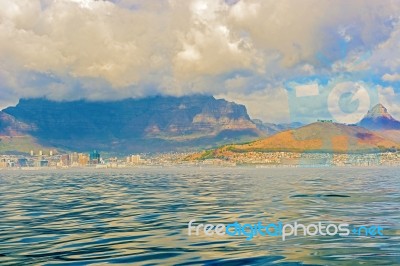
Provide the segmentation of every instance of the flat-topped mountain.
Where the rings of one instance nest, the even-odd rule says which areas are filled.
[[[128,152],[161,151],[179,149],[179,147],[209,147],[223,143],[254,139],[262,134],[251,120],[245,106],[208,96],[197,95],[182,97],[156,97],[141,99],[127,99],[118,101],[98,102],[81,101],[63,102],[52,101],[45,99],[21,99],[17,106],[3,110],[3,114],[10,117],[22,125],[29,125],[24,127],[24,132],[36,138],[43,144],[66,149],[79,150],[99,149],[105,151]]]
[[[98,102],[82,101],[59,102],[43,99],[21,99],[17,106],[8,108],[0,112],[0,151],[8,150],[28,151],[32,147],[82,151],[97,149],[102,151],[120,153],[179,151],[211,148],[230,143],[230,150],[239,152],[254,151],[292,151],[363,152],[387,150],[397,146],[399,130],[396,129],[399,122],[392,117],[382,105],[375,106],[359,124],[373,128],[395,128],[391,130],[370,131],[361,127],[321,122],[301,127],[299,123],[288,124],[284,125],[267,123],[257,120],[251,120],[245,106],[210,96],[195,95],[182,97],[156,97],[141,99],[128,99],[117,101],[106,101]],[[234,145],[245,141],[255,141],[242,145]],[[254,140],[273,134],[273,136],[259,140]]]

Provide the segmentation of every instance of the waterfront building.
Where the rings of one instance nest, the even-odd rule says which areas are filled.
[[[81,153],[79,154],[78,155],[78,164],[81,166],[85,166],[89,164],[89,156],[85,154]]]
[[[100,153],[96,150],[95,150],[91,152],[89,156],[90,158],[90,164],[99,164],[100,162]]]
[[[70,157],[70,161],[71,165],[76,164],[80,163],[79,162],[79,154],[76,152],[75,152],[71,154]]]
[[[69,154],[65,154],[61,156],[60,161],[62,166],[70,166],[71,164],[70,156]]]

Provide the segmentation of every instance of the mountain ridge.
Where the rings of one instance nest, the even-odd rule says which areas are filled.
[[[300,123],[282,124],[265,123],[257,119],[252,120],[248,114],[245,106],[211,96],[193,95],[194,96],[174,97],[155,96],[151,98],[93,102],[83,100],[58,102],[45,99],[21,99],[17,105],[0,111],[0,136],[8,143],[7,148],[12,148],[14,141],[20,150],[22,142],[31,147],[48,147],[52,149],[84,151],[95,149],[110,152],[122,153],[147,152],[183,151],[213,148],[226,144],[254,141],[259,141],[268,136],[276,139],[276,143],[267,145],[266,150],[333,151],[329,146],[329,141],[326,137],[336,138],[335,146],[340,146],[340,140],[346,144],[346,137],[352,143],[357,142],[358,136],[351,129],[358,128],[359,133],[366,138],[360,142],[370,140],[373,145],[366,150],[381,150],[377,142],[384,142],[383,151],[399,141],[399,130],[390,130],[370,131],[357,125],[352,126],[333,123],[319,122],[304,126]],[[367,119],[397,122],[387,111],[383,105],[377,105],[368,112],[360,124]],[[296,141],[305,142],[315,141],[313,145],[304,147],[294,145]],[[346,150],[359,149],[350,145]],[[344,153],[345,147],[338,150]],[[304,130],[313,126],[313,130]],[[335,135],[328,131],[332,129]],[[317,145],[318,140],[324,140]]]
[[[23,132],[36,138],[44,145],[74,150],[88,150],[95,149],[125,153],[161,151],[198,147],[208,147],[228,142],[255,139],[263,134],[251,120],[245,106],[221,99],[216,99],[212,96],[196,95],[194,96],[172,97],[157,96],[141,99],[128,99],[117,101],[111,101],[91,102],[82,100],[78,101],[60,102],[51,101],[43,98],[37,99],[21,99],[16,106],[4,109],[3,113],[21,123],[32,125],[34,127]]]
[[[388,139],[370,130],[361,127],[329,122],[317,122],[295,129],[287,130],[262,139],[243,144],[236,144],[226,145],[211,151],[204,151],[191,157],[190,159],[221,158],[227,159],[234,158],[236,153],[267,152],[296,152],[300,153],[309,152],[332,153],[369,153],[391,151],[400,149],[400,144],[394,141]]]

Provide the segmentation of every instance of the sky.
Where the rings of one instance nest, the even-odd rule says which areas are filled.
[[[177,95],[206,94],[245,104],[251,117],[274,123],[311,122],[317,119],[330,119],[345,123],[356,123],[374,104],[383,103],[395,118],[400,119],[400,0],[279,0],[113,0],[0,0],[0,109],[16,104],[20,98],[46,97],[53,100],[66,101],[81,99],[96,100],[114,100],[132,97],[139,98],[157,95]]]

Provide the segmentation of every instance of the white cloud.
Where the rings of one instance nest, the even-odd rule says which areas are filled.
[[[385,81],[391,82],[400,81],[400,74],[389,74],[387,73],[382,76],[382,80]]]
[[[388,39],[376,46],[372,51],[372,56],[368,61],[370,65],[373,69],[383,69],[385,72],[382,73],[400,73],[400,23],[396,22],[393,27],[394,28],[390,35]],[[389,74],[385,77],[391,79],[396,78],[395,74],[392,78]]]
[[[224,94],[217,95],[217,97],[226,99],[246,106],[249,114],[251,118],[256,119],[260,119],[264,121],[275,123],[284,123],[299,122],[297,121],[292,121],[289,113],[288,98],[287,94],[285,89],[281,88],[265,88],[265,89],[253,92],[254,93],[245,94],[233,92],[229,92]]]
[[[384,5],[376,0],[328,1],[310,0],[298,1],[246,0],[234,1],[212,0],[155,0],[151,1],[131,0],[97,1],[91,0],[0,0],[0,72],[2,101],[14,101],[21,97],[47,96],[54,99],[73,99],[77,98],[104,99],[131,97],[141,97],[153,94],[181,95],[191,93],[223,94],[246,101],[252,105],[251,112],[256,116],[270,118],[264,112],[266,104],[276,107],[287,108],[283,101],[282,82],[297,75],[319,75],[320,62],[315,59],[318,52],[323,52],[332,63],[341,58],[339,40],[345,40],[349,45],[348,54],[356,58],[366,49],[372,49],[374,54],[368,62],[376,68],[380,68],[380,61],[387,71],[383,73],[397,73],[399,56],[391,55],[399,51],[399,30],[390,31],[398,25],[388,25],[389,20],[398,16],[400,7],[397,0],[387,0]],[[278,115],[269,119],[277,120]]]
[[[400,93],[396,93],[393,87],[384,87],[380,86],[378,87],[379,97],[380,103],[384,105],[388,110],[388,111],[392,116],[398,120],[400,120]]]

